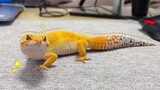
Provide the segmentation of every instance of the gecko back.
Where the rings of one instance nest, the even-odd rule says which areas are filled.
[[[134,39],[126,37],[118,36],[109,36],[105,37],[95,37],[91,38],[91,40],[89,42],[90,48],[96,50],[107,50],[119,48],[128,47],[143,46],[153,46],[156,44],[151,44],[146,42],[140,41],[138,41]]]

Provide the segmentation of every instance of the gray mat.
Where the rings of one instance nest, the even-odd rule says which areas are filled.
[[[0,26],[0,61],[0,90],[6,89],[9,90],[43,90],[160,90],[160,43],[155,41],[150,41],[158,46],[134,47],[126,48],[108,51],[102,52],[88,52],[87,56],[93,60],[89,61],[85,64],[78,62],[74,62],[74,60],[77,56],[77,54],[63,57],[60,57],[48,71],[43,71],[41,72],[34,69],[37,65],[44,63],[41,61],[27,61],[24,56],[21,52],[19,47],[19,43],[20,37],[24,34],[19,34],[26,30],[31,30],[38,31],[42,30],[38,23],[41,21],[27,20],[16,20],[12,25],[8,26]],[[142,36],[149,39],[149,37],[140,31],[141,27],[136,21],[122,20],[84,20],[86,21],[78,20],[50,21],[42,21],[47,28],[60,28],[69,29],[67,30],[88,35],[91,35],[84,32],[115,32],[113,31],[124,32],[130,34]],[[17,69],[17,73],[13,73],[11,69],[15,68],[14,63],[15,61],[19,61],[22,65]],[[96,36],[95,34],[90,36]],[[144,40],[140,38],[139,40]]]

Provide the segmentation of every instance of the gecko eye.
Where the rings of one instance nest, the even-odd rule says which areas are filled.
[[[46,35],[43,39],[43,41],[47,42],[46,41]]]
[[[31,37],[28,35],[27,34],[26,40],[31,40]]]

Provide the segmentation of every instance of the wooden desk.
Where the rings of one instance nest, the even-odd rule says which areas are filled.
[[[72,20],[76,19],[77,21],[77,19],[82,20],[90,20],[101,19],[105,19],[103,18],[88,17],[76,16],[72,16],[68,15],[60,17],[49,17],[51,18],[44,17],[40,17],[39,14],[39,9],[37,8],[25,8],[27,9],[23,11],[18,17],[18,19],[25,19],[40,20]]]

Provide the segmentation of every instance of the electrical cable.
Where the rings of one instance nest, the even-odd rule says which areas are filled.
[[[61,8],[55,7],[54,8],[60,9],[65,11],[64,12],[60,11],[51,11],[47,10],[47,6],[48,8],[49,6],[49,5],[46,4],[46,0],[41,0],[41,3],[39,8],[40,10],[39,16],[44,17],[59,17],[63,16],[68,15],[69,11],[65,8]],[[111,13],[113,16],[116,16],[122,19],[132,19],[130,18],[119,15],[108,9],[102,6],[98,6],[97,4],[98,0],[95,0],[94,4],[95,10],[91,9],[86,9],[94,6],[83,6],[84,11],[86,12],[87,11],[91,11],[99,14],[100,15],[106,14],[105,13],[101,13],[98,8],[100,8]],[[42,12],[42,9],[44,9],[44,12]],[[50,7],[52,7],[54,6],[50,6]]]
[[[102,6],[100,6],[96,5],[95,8],[95,10],[91,9],[87,9],[94,6],[83,6],[84,11],[87,12],[85,11],[90,11],[98,13],[100,15],[106,14],[104,13],[100,13],[99,9],[96,8],[100,8],[111,13],[112,15],[122,19],[126,19],[135,20],[139,20],[138,16],[137,18],[135,17],[128,17],[122,16],[118,14],[117,14],[110,10]]]
[[[104,10],[109,12],[115,16],[120,17],[123,19],[127,19],[126,18],[117,14],[106,8],[102,6],[97,6],[96,4],[95,9],[96,10],[91,9],[87,9],[93,6],[83,6],[83,8],[85,11],[89,10],[87,11],[92,11],[97,13],[100,14],[106,14],[104,13],[99,13],[101,12],[97,9],[100,8]]]
[[[68,13],[68,10],[63,8],[64,9],[60,8],[56,8],[59,9],[61,9],[65,11],[66,12],[58,11],[48,11],[46,7],[44,9],[45,12],[42,12],[41,11],[40,16],[45,17],[59,17],[63,16],[68,15],[69,11]]]
[[[47,7],[49,7],[49,5],[47,5],[45,0],[41,0],[40,7],[39,6],[40,11],[39,16],[44,17],[59,17],[68,15],[69,11],[67,9],[63,8],[61,8],[55,7],[54,8],[63,10],[65,12],[59,11],[51,11],[47,10]],[[53,6],[50,5],[50,7],[54,7]],[[44,9],[44,12],[41,11]]]
[[[94,5],[95,7],[97,4],[98,0],[95,0]]]

